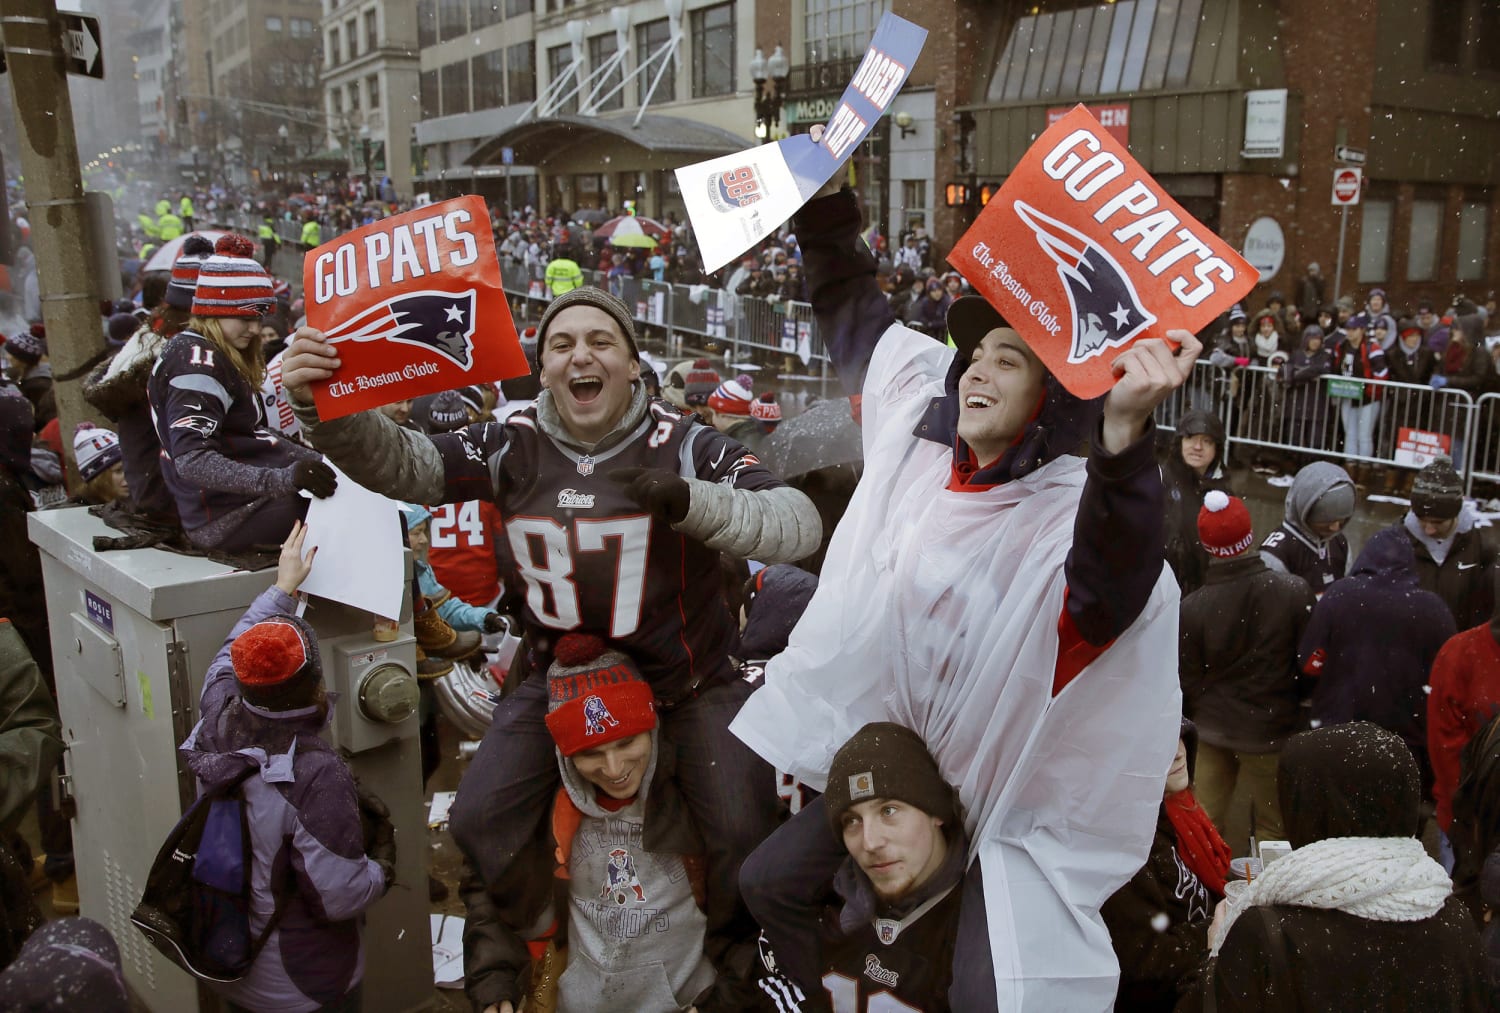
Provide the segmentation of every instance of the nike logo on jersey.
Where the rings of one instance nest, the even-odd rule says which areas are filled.
[[[1478,563],[1469,563],[1467,564],[1461,562],[1457,563],[1457,568],[1461,571],[1471,569],[1479,565]]]
[[[585,494],[570,488],[559,491],[557,503],[557,508],[584,509],[593,509],[595,505],[595,496],[591,494]]]

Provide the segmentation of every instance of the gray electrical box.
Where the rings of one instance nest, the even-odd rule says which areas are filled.
[[[41,548],[58,695],[67,751],[64,791],[77,805],[72,827],[81,912],[107,926],[119,944],[128,981],[148,1009],[161,1013],[199,1010],[197,982],[159,954],[129,922],[157,848],[195,795],[195,782],[175,753],[197,720],[197,705],[205,670],[248,605],[274,581],[275,569],[251,572],[156,549],[94,552],[93,537],[119,535],[81,507],[30,514],[29,537]],[[367,1009],[396,1013],[424,1008],[432,1000],[432,965],[426,882],[427,841],[419,756],[415,648],[408,597],[396,641],[376,642],[370,613],[312,598],[304,616],[319,633],[326,687],[338,696],[328,736],[360,779],[388,803],[395,826],[398,857],[395,885],[366,915],[364,991]]]

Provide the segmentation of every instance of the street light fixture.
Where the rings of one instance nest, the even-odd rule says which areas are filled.
[[[750,73],[756,88],[754,108],[756,122],[754,135],[760,140],[768,139],[772,127],[779,125],[784,96],[788,83],[790,64],[781,46],[777,45],[769,59],[765,58],[761,49],[757,48],[750,63]]]
[[[371,131],[368,124],[363,124],[360,129],[359,134],[361,140],[366,196],[368,196],[372,187],[372,167],[371,154],[372,150]]]

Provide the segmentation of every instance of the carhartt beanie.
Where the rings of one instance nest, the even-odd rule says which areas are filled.
[[[201,268],[204,261],[214,253],[214,246],[207,238],[193,233],[184,240],[179,257],[173,264],[164,299],[168,306],[186,311],[191,309]]]
[[[1217,489],[1207,492],[1197,522],[1200,541],[1207,553],[1219,558],[1232,558],[1246,552],[1253,545],[1253,529],[1249,512],[1243,500]]]
[[[253,625],[233,641],[231,648],[231,662],[242,697],[247,703],[263,709],[281,711],[309,705],[322,679],[320,658],[316,634],[305,620],[286,614],[277,614]]]
[[[843,841],[842,816],[852,805],[868,799],[903,801],[951,826],[956,821],[959,809],[955,789],[944,780],[936,762],[921,737],[912,730],[890,721],[866,724],[837,751],[831,764],[824,796],[830,825],[836,838]]]
[[[557,641],[547,675],[548,701],[547,726],[559,751],[567,758],[579,752],[655,729],[657,722],[654,694],[634,663],[624,654],[609,647],[601,638],[590,634],[566,634]]]
[[[1457,517],[1463,506],[1463,489],[1462,480],[1447,457],[1442,457],[1432,461],[1419,471],[1413,483],[1411,494],[1411,510],[1416,517],[1428,517],[1445,520]]]
[[[620,300],[609,293],[595,287],[584,286],[569,291],[555,298],[542,315],[538,328],[539,344],[544,343],[550,323],[560,312],[570,307],[580,305],[592,306],[601,310],[613,318],[620,328],[634,358],[639,362],[639,355],[632,316],[627,306]]]

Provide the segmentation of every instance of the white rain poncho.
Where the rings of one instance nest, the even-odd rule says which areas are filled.
[[[1006,1011],[1110,1010],[1119,970],[1098,907],[1144,863],[1153,836],[1167,770],[1174,755],[1181,715],[1176,668],[1179,590],[1165,567],[1137,621],[1053,699],[1052,690],[1066,586],[1064,568],[1085,476],[1084,460],[1065,455],[1016,480],[979,492],[949,492],[952,449],[911,435],[930,399],[941,394],[954,350],[895,324],[882,337],[871,359],[863,399],[865,474],[830,544],[816,592],[784,651],[768,665],[765,684],[744,706],[731,729],[769,762],[822,789],[835,750],[868,721],[894,720],[921,733],[966,807],[974,853],[982,863],[999,1008]]]

